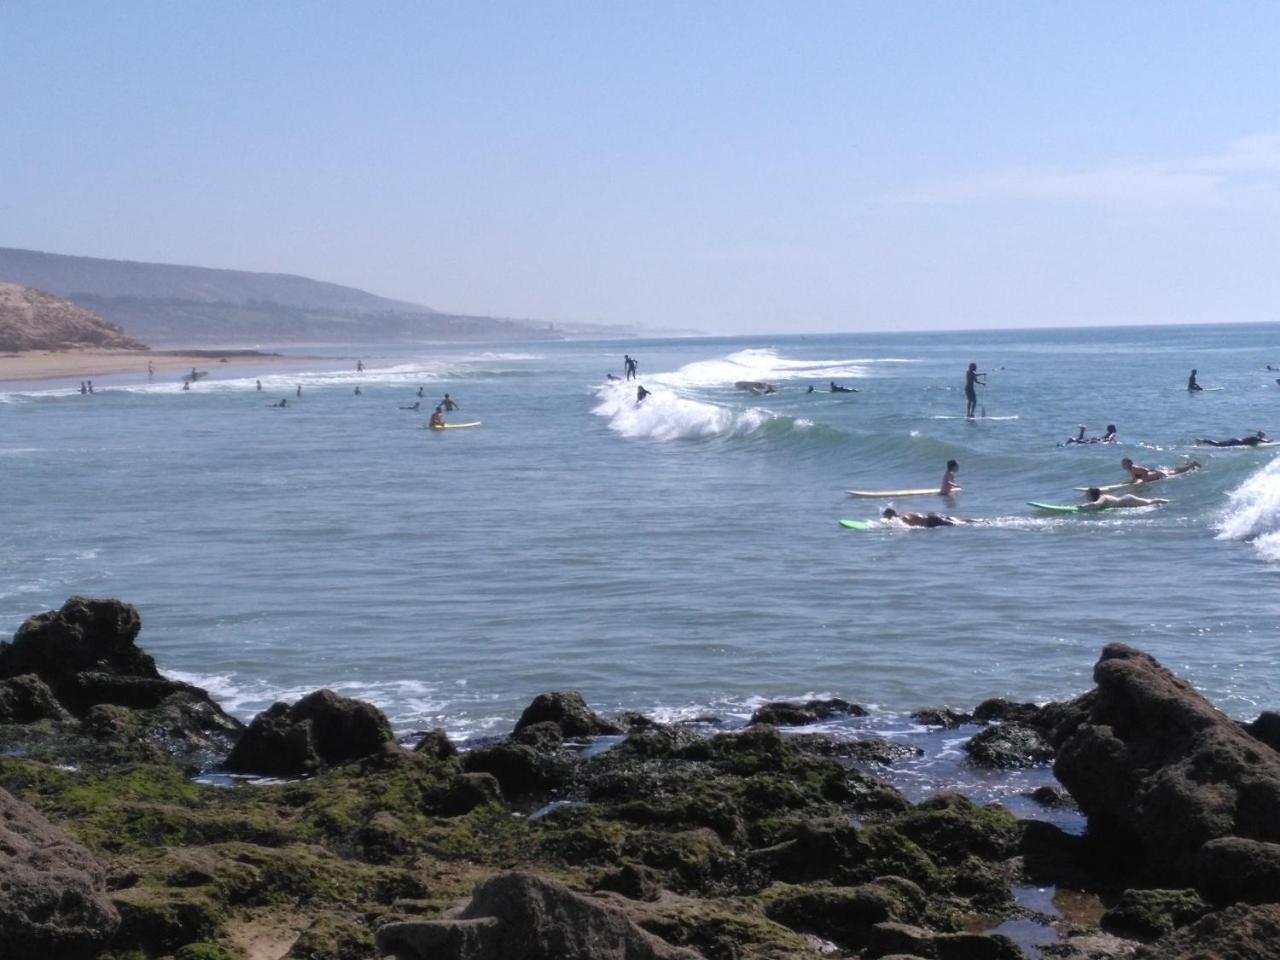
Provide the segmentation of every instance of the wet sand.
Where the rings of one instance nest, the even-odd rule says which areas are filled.
[[[0,354],[0,382],[102,377],[114,374],[138,374],[146,378],[150,362],[157,377],[189,372],[192,368],[213,373],[228,366],[270,365],[277,366],[306,362],[308,358],[284,356],[277,354],[232,350],[224,353],[202,349],[189,351],[173,350],[143,352],[102,350],[33,351],[12,354]]]

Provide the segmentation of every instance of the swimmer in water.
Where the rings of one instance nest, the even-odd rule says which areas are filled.
[[[963,489],[956,480],[956,474],[958,470],[958,462],[953,459],[947,461],[945,473],[941,483],[939,492],[943,495],[950,495],[955,492]]]
[[[882,518],[886,520],[897,520],[909,526],[930,528],[935,527],[947,527],[980,522],[973,518],[960,518],[932,513],[924,514],[916,512],[900,512],[891,507],[886,507],[882,513]]]
[[[1198,460],[1192,460],[1178,467],[1170,468],[1148,468],[1134,463],[1131,458],[1122,458],[1121,465],[1128,473],[1132,481],[1137,483],[1150,482],[1168,478],[1197,469],[1201,466]]]
[[[418,411],[420,408],[420,402],[416,402],[411,405],[402,405],[399,407],[401,410]]]
[[[1147,498],[1129,494],[1118,496],[1103,494],[1099,488],[1091,487],[1087,492],[1088,502],[1079,506],[1081,510],[1095,511],[1107,508],[1138,507],[1169,503],[1169,500],[1162,498]]]

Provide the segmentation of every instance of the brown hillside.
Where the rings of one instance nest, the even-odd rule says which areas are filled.
[[[148,350],[146,345],[125,335],[120,327],[68,301],[36,289],[12,283],[0,283],[0,351],[13,352],[36,350],[64,350],[80,348],[131,350]]]

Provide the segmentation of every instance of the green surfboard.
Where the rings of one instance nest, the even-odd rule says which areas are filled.
[[[870,529],[873,525],[870,521],[866,521],[851,519],[842,519],[838,521],[840,526],[847,529],[863,531]]]

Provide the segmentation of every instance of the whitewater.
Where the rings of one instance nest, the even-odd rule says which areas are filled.
[[[1272,450],[1197,449],[1194,438],[1280,430],[1272,415],[1280,390],[1264,366],[1280,359],[1280,327],[1258,326],[910,335],[858,335],[404,347],[352,344],[271,369],[218,365],[189,393],[173,379],[95,378],[97,394],[81,398],[71,382],[0,383],[0,630],[78,594],[122,597],[141,609],[144,645],[165,672],[204,686],[241,717],[322,686],[378,703],[402,732],[440,724],[462,738],[505,729],[537,692],[580,688],[593,707],[742,720],[761,699],[828,693],[867,705],[886,730],[910,730],[909,710],[945,702],[966,708],[991,695],[1041,701],[1082,691],[1101,645],[1120,640],[1148,649],[1237,717],[1280,705],[1279,653],[1272,637],[1280,559],[1280,468]],[[1163,485],[1166,507],[1083,517],[1038,515],[1025,501],[1073,502],[1075,485],[1118,482],[1122,455],[1151,466],[1178,464],[1194,454],[1205,468]],[[851,500],[844,490],[932,486],[955,458],[964,490],[951,502],[923,497],[891,505],[983,519],[974,528],[925,530],[873,523],[887,502]],[[422,425],[445,391],[480,428],[432,435]],[[972,360],[989,373],[980,420],[963,419],[963,368]],[[1084,422],[1091,435],[1117,423],[1121,445],[1058,446]],[[1191,366],[1220,391],[1193,397],[1180,388]],[[638,380],[620,380],[624,352],[639,359]],[[840,529],[841,517],[874,521],[865,533]]]

